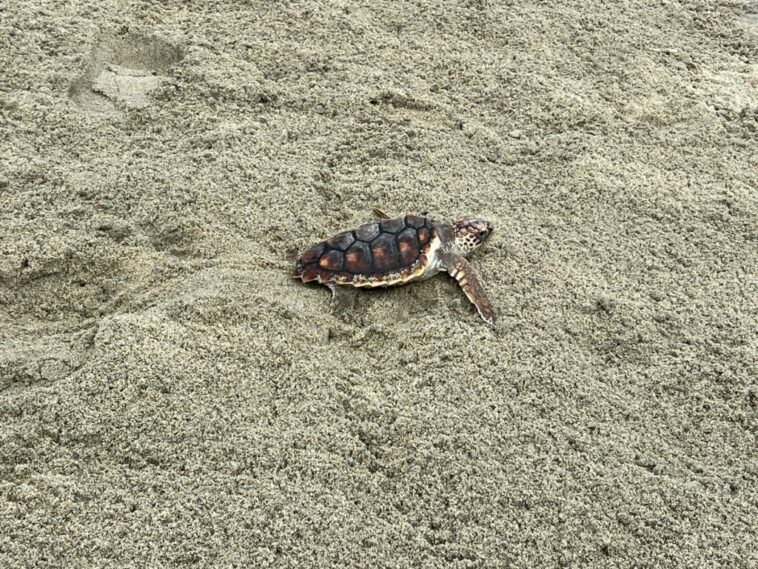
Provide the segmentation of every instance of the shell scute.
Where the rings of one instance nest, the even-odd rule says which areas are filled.
[[[329,282],[335,280],[335,272],[330,270],[322,269],[318,269],[318,282],[323,283]]]
[[[371,272],[371,250],[368,243],[360,241],[358,241],[346,251],[345,256],[346,258],[345,269],[355,274],[366,274]]]
[[[354,243],[355,239],[352,231],[346,231],[337,234],[325,242],[330,247],[344,251]]]
[[[302,278],[303,282],[311,282],[317,280],[319,273],[318,269],[315,265],[311,265],[304,268],[300,274],[298,275],[298,271],[295,272],[295,276],[299,276]]]
[[[419,229],[417,234],[420,247],[424,247],[428,242],[430,238],[430,231],[425,227],[420,229]]]
[[[315,245],[306,251],[300,256],[299,261],[304,264],[308,264],[317,262],[319,258],[325,249],[325,245],[322,243],[318,243],[320,244]]]
[[[381,230],[386,233],[396,233],[400,231],[405,227],[404,218],[394,218],[396,219],[384,220],[380,223]]]
[[[371,248],[374,264],[375,272],[387,272],[391,271],[399,266],[398,259],[398,253],[394,235],[388,234],[383,234],[371,241]]]
[[[422,228],[425,224],[425,218],[413,215],[407,215],[405,218],[405,224],[410,227],[417,229]]]
[[[380,228],[379,223],[375,222],[371,222],[360,226],[355,230],[356,237],[361,240],[368,242],[372,240],[377,237],[380,233]]]
[[[401,259],[403,265],[411,265],[417,258],[420,252],[418,237],[416,229],[411,228],[406,229],[398,235],[398,246]]]
[[[332,249],[322,256],[319,260],[319,265],[322,269],[326,269],[328,271],[342,271],[344,264],[344,255],[340,251]]]

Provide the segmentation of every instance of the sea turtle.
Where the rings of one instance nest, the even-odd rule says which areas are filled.
[[[357,288],[395,286],[430,277],[444,270],[455,278],[486,323],[494,324],[496,319],[495,310],[471,266],[465,257],[489,238],[493,230],[492,223],[481,219],[465,219],[453,224],[436,224],[429,218],[410,214],[392,219],[378,209],[373,212],[380,220],[364,224],[353,230],[345,231],[314,245],[298,257],[292,276],[301,279],[304,283],[317,282],[330,288],[338,305],[344,307],[349,305]]]

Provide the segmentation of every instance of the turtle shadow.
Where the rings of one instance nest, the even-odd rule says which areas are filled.
[[[158,38],[131,33],[126,33],[121,35],[103,34],[96,41],[91,51],[89,62],[84,74],[75,80],[69,88],[68,96],[79,108],[89,113],[119,116],[126,110],[143,108],[150,103],[150,94],[166,80],[166,75],[171,67],[183,59],[184,55],[180,48]]]

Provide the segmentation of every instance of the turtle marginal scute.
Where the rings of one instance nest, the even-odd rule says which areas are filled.
[[[318,272],[318,282],[323,283],[330,282],[335,280],[335,272],[331,270],[319,269]]]
[[[362,225],[355,229],[355,234],[358,239],[368,242],[372,240],[380,234],[380,230],[379,223],[375,222],[371,222]]]
[[[369,286],[369,280],[367,276],[363,275],[354,275],[352,281],[352,285],[356,287],[362,287]]]
[[[333,248],[343,251],[352,245],[355,240],[355,238],[352,231],[346,231],[337,234],[326,241],[326,244]]]
[[[405,218],[405,222],[407,226],[413,228],[418,229],[424,226],[425,222],[425,218],[413,215],[407,215]]]
[[[319,271],[315,265],[311,265],[304,268],[298,276],[302,279],[302,281],[306,283],[314,281],[318,279]]]
[[[316,262],[324,251],[325,247],[324,243],[320,243],[313,246],[306,251],[298,258],[298,262],[304,265]]]
[[[381,230],[386,233],[396,233],[400,231],[404,228],[404,218],[393,218],[395,219],[383,220],[380,224]]]

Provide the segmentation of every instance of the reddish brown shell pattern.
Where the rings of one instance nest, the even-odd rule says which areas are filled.
[[[428,265],[428,257],[436,232],[430,219],[413,215],[367,223],[353,230],[339,233],[327,240],[314,245],[297,258],[293,277],[300,278],[305,282],[333,283],[342,285],[363,286],[387,286],[404,283],[421,275]]]

